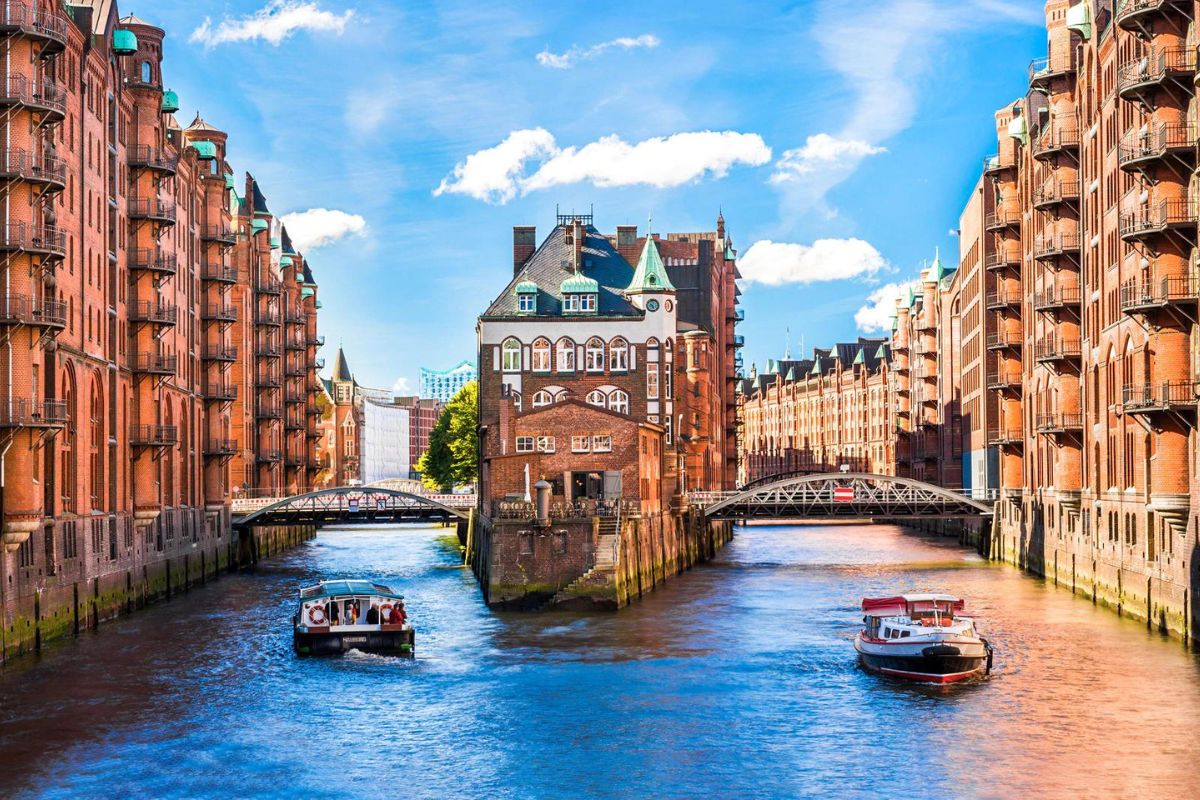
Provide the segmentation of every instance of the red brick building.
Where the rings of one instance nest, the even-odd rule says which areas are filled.
[[[230,337],[228,319],[214,319],[207,310],[224,304],[239,279],[231,270],[226,251],[247,233],[235,221],[222,133],[197,124],[184,130],[174,116],[180,104],[174,92],[163,90],[162,30],[132,16],[120,20],[114,3],[29,1],[4,4],[0,30],[6,49],[3,129],[7,144],[0,160],[6,223],[0,227],[0,269],[4,274],[0,425],[3,483],[0,498],[4,548],[0,560],[0,655],[32,640],[35,597],[39,597],[44,637],[61,631],[63,612],[79,595],[96,598],[85,618],[161,593],[166,583],[227,561],[231,459],[241,425],[233,375],[248,353]],[[310,301],[305,319],[315,336],[315,308]]]

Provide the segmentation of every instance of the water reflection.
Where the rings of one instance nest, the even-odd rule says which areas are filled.
[[[232,576],[0,672],[0,796],[322,796],[395,796],[598,797],[789,796],[910,794],[984,797],[1114,795],[1197,796],[1200,701],[1198,662],[1177,645],[1077,598],[945,544],[879,525],[745,528],[715,563],[699,566],[620,614],[491,614],[437,527],[333,531],[248,575]],[[940,589],[963,595],[997,650],[995,672],[986,683],[948,691],[911,686],[859,672],[851,645],[861,595]],[[358,654],[333,659],[295,659],[288,625],[297,585],[319,578],[365,574],[401,588],[418,632],[415,660]]]

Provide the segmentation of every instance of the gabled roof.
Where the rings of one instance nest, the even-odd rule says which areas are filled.
[[[203,120],[198,111],[192,123],[188,126],[187,131],[211,131],[221,133],[222,131]]]
[[[670,280],[658,250],[656,240],[651,236],[647,236],[646,242],[641,254],[632,279],[627,289],[628,292],[674,291],[674,287]]]
[[[557,315],[562,313],[562,284],[574,274],[574,248],[566,242],[566,229],[561,225],[555,227],[521,269],[495,298],[481,317],[518,317],[516,283],[528,281],[535,283],[539,289],[539,314]],[[633,275],[633,268],[592,225],[585,226],[585,239],[582,249],[580,274],[597,282],[597,316],[642,316],[644,312],[632,305],[623,293]]]

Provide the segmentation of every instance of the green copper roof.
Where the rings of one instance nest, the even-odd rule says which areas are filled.
[[[272,249],[278,249],[280,246],[280,238],[273,236],[269,240],[269,244]]]
[[[217,151],[216,146],[213,142],[207,141],[194,141],[189,143],[197,152],[200,159],[205,160],[212,160],[217,158]]]
[[[285,267],[289,267],[293,265],[293,260],[292,256],[288,255],[282,255],[280,259],[280,264]]]
[[[898,330],[898,320],[897,316],[893,315],[890,317],[891,323],[891,327],[893,331]]]
[[[305,286],[301,288],[301,298],[307,298],[313,296],[315,293],[315,289]]]
[[[322,304],[320,299],[315,300],[315,307],[316,309],[320,309],[322,308]]]
[[[886,360],[887,358],[886,349],[886,345],[881,344],[875,355],[875,359]]]
[[[915,300],[913,289],[911,285],[907,285],[901,297],[902,305],[907,308],[911,308],[914,304]]]
[[[627,288],[626,292],[674,291],[675,288],[670,281],[653,237],[648,235],[646,242],[640,257],[630,284]]]
[[[940,250],[935,247],[935,258],[929,269],[931,280],[939,282],[955,270],[953,267],[949,268],[945,267],[940,259]]]
[[[178,96],[176,92],[172,90],[166,90],[163,95],[161,106],[161,110],[165,113],[174,113],[178,112],[180,108]]]
[[[865,365],[865,348],[860,348],[852,363],[855,365]]]
[[[137,52],[138,48],[138,42],[136,36],[133,31],[122,29],[118,29],[113,32],[112,45],[113,52],[117,55],[130,55]]]
[[[256,218],[253,219],[251,224],[252,232],[256,233],[262,231],[266,230],[270,227],[268,221],[263,219]]]
[[[536,293],[540,290],[535,282],[526,280],[518,283],[515,288],[515,292],[519,294],[522,293]]]
[[[1066,27],[1079,33],[1084,40],[1091,40],[1093,29],[1093,19],[1090,1],[1085,0],[1068,8],[1066,16]]]
[[[790,367],[785,377],[786,381],[792,382],[796,381],[795,367]]]
[[[1018,114],[1010,123],[1007,130],[1008,135],[1012,138],[1019,140],[1023,145],[1028,143],[1028,131],[1026,121],[1023,114]]]
[[[819,375],[823,373],[823,368],[820,356],[817,356],[814,360],[813,365],[810,371],[810,375]]]
[[[773,359],[768,359],[764,372],[764,373],[769,374],[776,374],[778,371],[778,363]]]
[[[586,276],[581,273],[576,273],[564,280],[560,285],[560,293],[598,293],[599,289],[598,282],[594,279]]]

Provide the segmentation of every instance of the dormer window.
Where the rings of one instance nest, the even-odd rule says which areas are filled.
[[[516,285],[515,290],[517,297],[517,309],[519,314],[526,315],[536,314],[537,308],[537,298],[539,290],[537,284],[531,281],[522,281]]]
[[[578,273],[565,279],[560,286],[560,292],[562,296],[562,310],[564,314],[597,314],[599,285],[597,281],[582,274]]]

